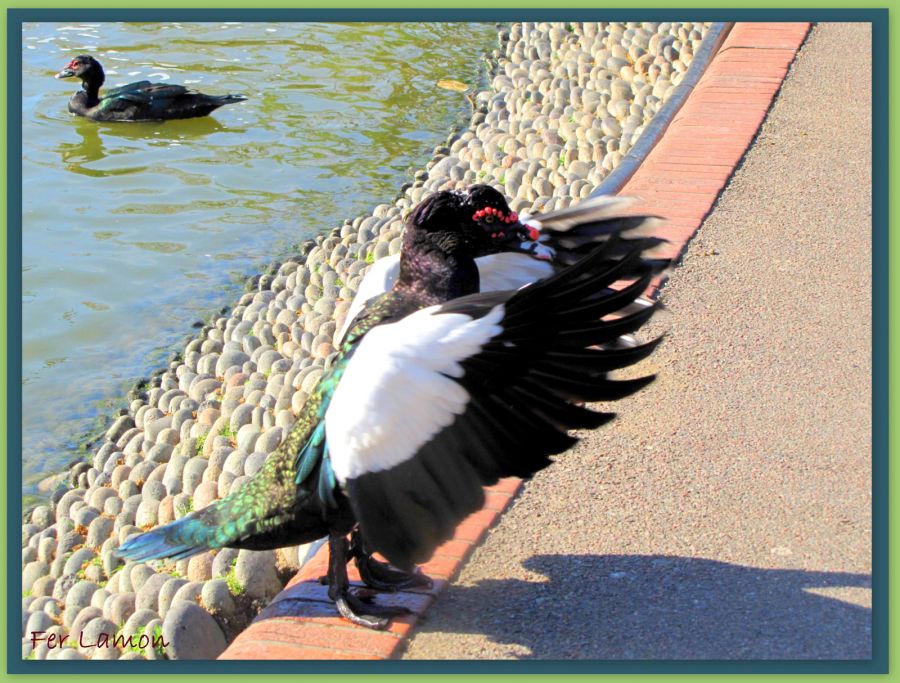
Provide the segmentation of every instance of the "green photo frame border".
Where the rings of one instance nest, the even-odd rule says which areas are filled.
[[[345,674],[328,680],[350,680],[361,674],[429,674],[430,681],[458,674],[485,676],[580,674],[593,678],[598,674],[628,674],[627,680],[635,683],[686,674],[752,675],[750,680],[787,680],[790,674],[887,674],[889,667],[889,551],[889,389],[894,378],[889,362],[890,292],[897,283],[890,280],[891,246],[889,242],[889,168],[898,135],[889,136],[889,104],[896,101],[888,82],[889,64],[895,81],[899,72],[895,50],[889,50],[890,2],[860,3],[852,9],[838,2],[800,3],[786,10],[781,2],[762,0],[724,9],[720,3],[697,0],[685,9],[670,2],[631,0],[626,7],[599,7],[597,2],[567,0],[565,8],[547,9],[547,0],[485,3],[467,0],[424,8],[422,1],[364,2],[332,0],[327,8],[269,1],[264,8],[248,9],[242,0],[192,0],[190,9],[169,0],[138,8],[122,8],[122,2],[85,1],[78,8],[54,2],[11,2],[4,0],[7,85],[0,112],[7,124],[4,143],[6,223],[1,247],[6,291],[0,306],[0,345],[6,358],[6,372],[0,375],[0,401],[5,403],[0,429],[4,434],[6,468],[0,476],[7,492],[6,518],[7,542],[3,547],[2,566],[7,633],[0,646],[7,674],[28,674],[28,680],[50,680],[61,674],[78,678],[101,673],[175,676],[166,680],[197,680],[197,676],[263,674]],[[29,661],[19,660],[21,604],[8,598],[21,594],[20,554],[12,543],[20,535],[21,483],[21,229],[21,24],[25,21],[157,21],[176,18],[181,21],[382,21],[645,20],[654,19],[720,21],[859,21],[872,23],[873,132],[873,341],[873,507],[872,660],[851,661],[645,661],[390,661],[386,662],[202,661],[145,662]]]

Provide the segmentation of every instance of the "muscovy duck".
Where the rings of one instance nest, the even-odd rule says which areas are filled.
[[[190,90],[183,86],[171,84],[154,84],[149,81],[141,81],[108,90],[101,97],[99,91],[105,79],[103,68],[97,60],[88,55],[80,55],[71,60],[55,77],[59,79],[73,77],[81,78],[83,88],[70,98],[68,108],[69,112],[97,121],[122,121],[133,122],[191,118],[205,116],[221,106],[246,101],[246,97],[239,95],[212,96]]]
[[[307,401],[292,430],[255,476],[232,494],[167,525],[128,539],[116,552],[129,560],[178,559],[219,547],[266,549],[294,545],[328,536],[330,557],[328,572],[329,595],[343,617],[356,624],[381,629],[405,609],[368,603],[350,589],[346,567],[351,551],[346,535],[356,528],[367,552],[377,552],[405,572],[429,558],[461,520],[484,504],[483,488],[506,476],[530,477],[577,441],[567,430],[598,427],[614,416],[581,406],[581,402],[620,399],[648,385],[653,376],[613,381],[608,371],[634,364],[650,354],[659,340],[628,349],[593,349],[641,326],[654,314],[655,304],[625,316],[609,318],[633,302],[644,290],[658,267],[643,256],[657,241],[650,239],[627,240],[620,229],[576,264],[520,290],[479,293],[475,255],[496,247],[492,235],[476,217],[482,208],[472,204],[470,194],[439,192],[423,201],[407,220],[399,275],[392,290],[371,301],[350,330],[337,358]],[[608,286],[624,278],[632,283],[616,292]]]
[[[561,268],[571,265],[614,233],[628,230],[634,237],[637,227],[643,235],[649,235],[659,224],[655,217],[627,213],[635,200],[627,197],[602,196],[585,200],[576,206],[535,216],[519,216],[511,210],[502,194],[489,185],[474,185],[468,191],[487,207],[478,219],[487,230],[507,230],[509,240],[520,239],[523,248],[501,252],[501,241],[497,241],[490,252],[477,255],[476,261],[480,278],[480,292],[515,289],[549,276]],[[368,301],[390,290],[396,281],[400,271],[400,254],[379,258],[366,272],[335,340],[339,346],[356,317],[362,312]],[[640,296],[632,308],[649,305],[650,301]],[[662,270],[666,261],[658,260],[658,269]],[[619,248],[620,253],[627,248],[627,241]]]

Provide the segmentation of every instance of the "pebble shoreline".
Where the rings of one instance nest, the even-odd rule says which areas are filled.
[[[509,196],[513,210],[535,212],[565,207],[587,197],[630,149],[687,70],[704,37],[708,25],[684,23],[523,23],[499,31],[499,47],[490,58],[491,89],[476,93],[469,129],[450,136],[392,204],[383,204],[302,246],[300,253],[255,279],[231,312],[205,327],[145,390],[133,392],[129,410],[115,420],[88,461],[74,465],[47,504],[36,507],[23,525],[23,658],[46,659],[215,658],[304,562],[310,546],[261,552],[224,549],[177,562],[147,564],[121,563],[112,552],[128,537],[201,508],[239,487],[280,443],[334,353],[333,338],[370,263],[399,251],[403,215],[429,193],[485,182]],[[162,634],[168,648],[78,647],[83,632],[83,643],[94,644],[101,633],[131,636]],[[70,647],[50,649],[45,640],[32,649],[31,632],[68,634]]]

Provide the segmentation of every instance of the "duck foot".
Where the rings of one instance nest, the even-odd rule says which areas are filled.
[[[387,628],[392,617],[400,616],[411,613],[409,609],[399,606],[382,606],[373,603],[373,594],[365,589],[357,592],[350,589],[346,566],[349,556],[349,543],[344,535],[332,533],[329,536],[329,568],[327,577],[329,598],[333,600],[338,611],[342,617],[355,624],[372,629],[383,630]]]
[[[389,564],[373,559],[372,555],[366,548],[357,528],[351,533],[349,553],[354,559],[362,580],[366,585],[377,590],[389,592],[414,588],[430,588],[434,585],[432,579],[419,571],[407,572],[393,568]]]

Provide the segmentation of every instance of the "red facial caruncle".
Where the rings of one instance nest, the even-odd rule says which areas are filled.
[[[471,218],[475,221],[484,220],[489,223],[495,220],[505,223],[510,224],[518,221],[518,216],[516,212],[513,212],[506,214],[501,210],[494,207],[486,207],[475,212]]]

